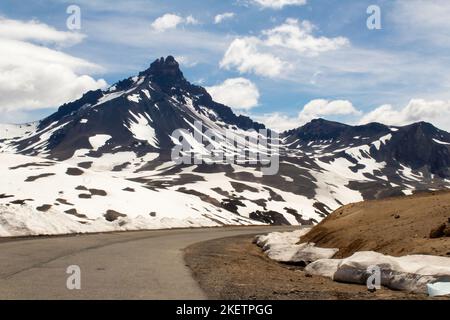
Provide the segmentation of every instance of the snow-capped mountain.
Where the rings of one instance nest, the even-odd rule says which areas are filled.
[[[450,135],[423,122],[403,127],[391,127],[375,123],[362,126],[350,126],[320,119],[282,134],[280,139],[270,140],[263,153],[278,143],[279,169],[276,175],[264,175],[262,163],[247,161],[235,163],[216,161],[194,164],[179,164],[171,158],[171,152],[182,140],[188,144],[192,155],[206,157],[211,153],[208,144],[228,156],[238,157],[243,151],[250,155],[257,145],[240,143],[259,136],[264,126],[244,116],[236,116],[230,108],[214,101],[204,88],[188,83],[175,60],[171,56],[157,60],[145,71],[115,84],[106,90],[90,91],[78,100],[61,106],[58,111],[39,122],[20,126],[0,125],[0,154],[2,182],[0,186],[0,235],[36,234],[160,228],[186,226],[215,226],[231,224],[309,224],[317,222],[342,204],[391,195],[408,194],[418,190],[446,188],[450,186]],[[173,133],[182,128],[180,137]],[[216,139],[212,139],[208,132],[213,132]]]
[[[204,88],[193,85],[185,79],[175,59],[170,56],[154,61],[149,68],[138,75],[118,82],[105,91],[100,90],[87,92],[81,99],[61,106],[57,112],[39,122],[36,131],[25,138],[18,139],[13,143],[19,153],[30,155],[40,155],[45,154],[54,159],[65,160],[70,158],[81,149],[95,149],[96,155],[113,152],[132,151],[142,155],[152,152],[163,152],[170,151],[174,144],[171,135],[175,129],[193,129],[195,121],[200,121],[210,128],[217,130],[233,128],[237,130],[259,129],[265,127],[244,116],[236,116],[230,108],[215,102]]]

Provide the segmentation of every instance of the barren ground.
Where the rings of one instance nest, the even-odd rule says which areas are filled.
[[[314,242],[319,247],[332,247],[340,249],[335,258],[347,257],[358,251],[372,250],[385,254],[396,256],[412,254],[425,254],[445,256],[450,257],[450,236],[444,236],[437,238],[430,238],[430,231],[445,223],[450,227],[450,191],[445,191],[418,194],[406,197],[389,198],[381,200],[367,201],[344,206],[334,212],[316,226],[307,234],[301,238],[301,242]]]
[[[341,300],[354,299],[427,299],[427,295],[418,295],[389,290],[384,288],[374,293],[369,292],[364,286],[358,285],[338,283],[323,277],[308,277],[300,267],[280,264],[269,259],[263,254],[261,249],[252,243],[254,236],[246,236],[218,239],[192,245],[185,249],[185,261],[192,271],[194,276],[209,298],[216,299],[305,299],[312,300],[337,299]]]

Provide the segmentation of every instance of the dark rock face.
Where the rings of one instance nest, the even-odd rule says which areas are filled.
[[[288,131],[282,135],[291,139],[300,139],[304,141],[331,140],[338,140],[351,141],[355,136],[364,137],[374,137],[381,136],[390,132],[391,131],[388,126],[376,123],[371,123],[366,125],[356,126],[352,126],[323,119],[315,119],[299,128]]]
[[[409,166],[413,169],[418,169],[424,167],[429,167],[431,172],[442,177],[449,177],[450,157],[450,151],[448,145],[437,142],[435,141],[450,142],[450,134],[436,128],[428,123],[421,122],[400,128],[388,143],[380,151],[380,158],[389,159],[395,159],[400,162]]]
[[[150,77],[152,81],[156,82],[160,86],[163,91],[168,92],[173,87],[185,87],[189,84],[185,78],[183,74],[179,68],[179,64],[172,56],[168,56],[165,60],[162,56],[162,58],[158,59],[151,64],[150,68],[139,74],[141,76]]]
[[[290,224],[285,217],[281,214],[277,212],[273,211],[266,211],[264,212],[259,210],[254,212],[250,213],[250,218],[255,220],[274,225],[290,225]]]
[[[327,150],[331,151],[352,146],[370,146],[370,156],[379,161],[386,161],[389,166],[397,167],[401,164],[414,170],[426,167],[431,173],[444,178],[450,176],[450,134],[436,128],[429,123],[421,122],[401,127],[390,127],[377,123],[371,123],[366,125],[354,126],[347,125],[322,119],[317,119],[299,128],[285,132],[283,136],[291,149],[302,148],[308,150],[307,143],[311,146],[318,142],[328,142]],[[385,136],[387,141],[380,143],[379,149],[370,144]],[[355,165],[354,170],[358,170],[359,163],[349,158]],[[342,154],[343,157],[349,157]]]
[[[112,222],[122,217],[126,217],[126,215],[113,210],[108,210],[106,214],[104,214],[105,219],[110,222]]]

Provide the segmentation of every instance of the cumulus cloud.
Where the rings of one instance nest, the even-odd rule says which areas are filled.
[[[106,83],[103,79],[97,80],[86,74],[101,71],[99,66],[82,59],[64,53],[49,46],[50,42],[56,46],[65,46],[75,44],[82,40],[83,36],[71,32],[59,31],[47,25],[34,21],[25,22],[5,19],[0,19],[0,110],[3,115],[8,112],[19,114],[21,110],[40,109],[54,107],[80,97],[84,92],[104,87]]]
[[[190,15],[186,17],[185,22],[186,24],[190,24],[193,25],[199,24],[199,21],[191,15]]]
[[[358,116],[362,114],[361,111],[357,110],[350,101],[344,100],[335,100],[315,99],[307,103],[298,114],[297,116],[289,116],[285,114],[277,112],[268,114],[252,116],[258,121],[264,123],[267,127],[281,132],[287,130],[299,127],[314,119],[323,117],[327,118],[337,116]]]
[[[186,17],[186,18],[175,14],[169,13],[167,13],[162,16],[155,19],[151,25],[153,30],[157,32],[163,32],[167,30],[174,29],[183,24],[187,25],[192,24],[190,25],[198,24],[198,20],[196,19],[191,15]]]
[[[373,122],[378,122],[389,125],[405,125],[421,121],[429,122],[442,129],[446,130],[450,130],[450,101],[438,100],[429,101],[422,99],[412,99],[405,107],[397,109],[390,105],[383,105],[366,114],[361,118],[360,123],[363,124]]]
[[[27,41],[38,41],[44,43],[56,43],[60,45],[73,45],[82,41],[86,36],[77,32],[67,32],[59,31],[47,25],[36,20],[26,21],[22,21],[3,18],[0,17],[0,39],[9,39]]]
[[[252,118],[256,121],[265,124],[267,128],[269,128],[278,132],[281,132],[295,128],[300,126],[301,124],[298,117],[294,117],[278,112],[270,113],[260,115],[252,115]]]
[[[214,17],[214,22],[215,24],[219,24],[223,22],[225,20],[231,19],[236,15],[232,12],[224,12],[226,13],[219,14]]]
[[[408,104],[402,108],[397,108],[388,104],[382,105],[367,113],[363,113],[355,108],[350,101],[342,100],[334,100],[330,101],[321,99],[316,99],[307,103],[296,117],[277,112],[263,115],[252,115],[254,119],[264,124],[269,128],[280,131],[284,131],[298,127],[316,118],[322,117],[327,118],[335,116],[353,116],[351,123],[358,123],[362,125],[373,122],[378,122],[386,125],[403,126],[422,121],[428,122],[443,130],[450,131],[450,100],[436,100],[414,99],[410,100]]]
[[[317,37],[313,36],[314,25],[307,21],[299,21],[295,19],[287,19],[284,23],[274,28],[262,31],[260,37],[244,37],[235,39],[229,46],[220,63],[220,67],[228,69],[235,68],[241,73],[250,72],[264,76],[273,77],[277,77],[290,68],[290,64],[279,57],[280,50],[286,50],[290,53],[300,54],[306,56],[316,56],[324,52],[336,50],[350,43],[346,38],[340,37],[335,38]]]
[[[270,77],[275,77],[280,74],[286,64],[279,58],[269,53],[261,53],[258,49],[259,40],[254,37],[247,37],[245,38],[239,38],[234,40],[230,45],[220,63],[220,67],[227,69],[235,68],[242,73],[256,73],[254,74]]]
[[[347,38],[341,37],[332,38],[322,37],[316,37],[311,34],[316,27],[307,20],[300,22],[296,19],[288,19],[282,24],[272,29],[263,31],[263,33],[266,37],[264,44],[269,47],[276,46],[285,48],[297,51],[299,53],[304,53],[310,55],[317,55],[322,52],[332,51],[340,48],[350,43]]]
[[[264,8],[281,9],[285,6],[301,6],[306,4],[308,0],[252,0],[252,2]]]
[[[298,116],[299,121],[303,124],[312,120],[318,118],[325,116],[346,115],[359,115],[362,113],[356,109],[350,101],[344,100],[333,100],[331,101],[323,99],[315,99],[306,104]]]
[[[252,108],[258,105],[258,101],[260,96],[259,91],[255,84],[249,80],[244,78],[232,78],[226,80],[222,83],[215,86],[206,87],[206,89],[215,101],[231,107],[235,109],[243,110],[247,110]]]

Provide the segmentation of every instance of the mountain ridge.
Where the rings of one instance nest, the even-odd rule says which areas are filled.
[[[247,117],[235,115],[231,108],[215,102],[205,89],[186,80],[175,59],[170,57],[158,59],[136,76],[119,81],[107,89],[88,92],[80,99],[63,105],[55,113],[32,125],[0,126],[0,155],[3,183],[0,187],[0,206],[9,213],[0,226],[6,234],[27,233],[51,233],[72,230],[82,232],[188,226],[215,226],[237,224],[315,224],[341,205],[365,200],[411,194],[416,192],[450,188],[450,134],[424,122],[403,126],[388,126],[377,123],[354,126],[317,118],[300,127],[281,133],[278,145],[270,143],[263,150],[248,137],[260,137],[256,131],[266,127]],[[250,161],[236,162],[239,156],[252,154],[256,150],[264,154],[275,150],[276,175],[263,174],[263,163]],[[170,154],[174,147],[187,144],[184,152],[200,162],[177,163]],[[209,147],[233,160],[203,162],[212,154]],[[208,133],[213,133],[217,139],[212,140]],[[25,222],[31,217],[35,224]]]

